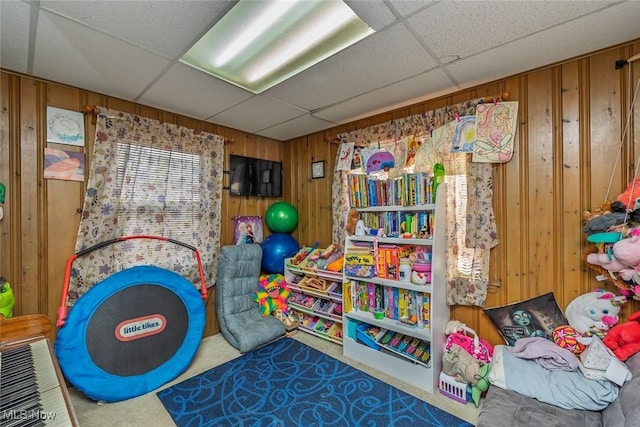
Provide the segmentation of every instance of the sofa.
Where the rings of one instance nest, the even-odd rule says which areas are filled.
[[[620,387],[617,397],[601,411],[596,411],[577,409],[566,409],[531,398],[512,390],[508,390],[492,385],[487,390],[485,398],[480,408],[477,427],[515,427],[519,426],[570,427],[576,426],[585,427],[595,427],[599,426],[614,427],[640,427],[640,353],[636,353],[625,362],[632,373],[633,378]]]

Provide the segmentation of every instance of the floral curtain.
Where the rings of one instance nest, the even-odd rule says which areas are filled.
[[[220,228],[224,147],[224,137],[154,120],[131,114],[101,108],[97,121],[93,155],[76,247],[76,252],[90,248],[97,244],[128,235],[147,235],[168,238],[195,247],[201,255],[206,285],[213,286],[216,277],[220,244]],[[92,287],[110,275],[136,265],[153,265],[176,272],[199,288],[201,282],[193,250],[158,239],[132,239],[107,245],[78,258],[73,264],[68,299],[71,304]]]
[[[470,155],[464,154],[438,153],[439,161],[445,165],[445,172],[450,171],[445,180],[448,185],[448,201],[447,296],[448,304],[474,305],[483,306],[488,287],[489,249],[498,244],[495,222],[491,205],[492,197],[491,177],[492,171],[490,164],[469,164]],[[356,147],[387,146],[402,138],[430,138],[432,131],[463,116],[475,115],[476,108],[483,100],[478,99],[414,115],[358,130],[337,135],[342,142],[354,142]],[[332,183],[333,219],[332,237],[334,242],[344,242],[346,217],[349,209],[347,178],[349,171],[335,169]],[[339,149],[335,164],[339,164]],[[416,159],[416,168],[421,167]],[[456,170],[456,174],[451,174],[451,170]]]

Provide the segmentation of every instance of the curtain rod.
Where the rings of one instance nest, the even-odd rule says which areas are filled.
[[[482,103],[496,102],[503,101],[507,101],[509,100],[511,95],[509,91],[504,91],[501,96],[487,96],[480,98],[479,97],[479,102]],[[329,143],[335,143],[340,144],[342,140],[337,137],[333,137],[326,140]]]
[[[95,125],[97,120],[97,116],[100,112],[100,108],[98,106],[92,105],[94,106],[86,104],[82,109],[83,114],[87,114],[91,113],[92,114],[91,121],[91,125]],[[232,138],[224,138],[224,143],[233,143],[236,141]]]

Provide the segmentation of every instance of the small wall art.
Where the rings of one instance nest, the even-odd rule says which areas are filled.
[[[518,108],[518,102],[500,102],[492,104],[481,104],[477,106],[476,113],[476,139],[473,151],[473,162],[498,163],[508,162],[512,157],[514,145],[514,138],[516,129]]]
[[[237,216],[233,218],[234,224],[234,244],[244,244],[261,243],[263,240],[262,216]]]
[[[337,166],[336,170],[351,170],[352,161],[354,153],[354,142],[342,142],[340,148],[340,152]]]
[[[54,179],[76,181],[84,181],[85,159],[84,153],[49,148],[45,148],[44,169],[44,179]]]
[[[83,113],[47,106],[47,142],[79,146],[84,146],[85,142],[84,116]]]
[[[311,175],[312,179],[323,178],[324,178],[325,174],[325,164],[324,160],[320,161],[317,161],[312,163],[311,171]]]

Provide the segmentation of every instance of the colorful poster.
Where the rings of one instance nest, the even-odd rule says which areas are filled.
[[[54,179],[76,181],[84,181],[85,159],[84,153],[49,148],[45,148],[44,171],[44,179]]]
[[[476,137],[476,116],[463,116],[456,119],[456,120],[451,149],[451,153],[473,153],[473,147]]]
[[[411,137],[406,138],[406,158],[404,162],[405,167],[409,167],[415,164],[415,156],[423,140],[412,135]]]
[[[407,138],[402,138],[402,139],[394,141],[385,146],[385,149],[390,152],[391,152],[395,159],[394,166],[388,170],[388,178],[396,178],[401,176],[404,172],[405,161],[407,156]]]
[[[236,216],[234,219],[234,244],[244,244],[261,243],[263,239],[262,216]]]
[[[453,175],[465,172],[463,167],[464,161],[457,155],[451,153],[453,137],[456,125],[456,121],[451,121],[442,126],[433,130],[432,136],[422,143],[416,155],[416,171],[429,172],[433,172],[435,164],[439,163],[443,164],[447,175]]]
[[[354,154],[354,147],[355,143],[353,142],[347,143],[349,142],[342,142],[340,146],[340,153],[338,159],[337,170],[348,170],[352,169],[351,164],[352,166],[352,161]]]
[[[501,102],[497,103],[479,104],[476,109],[476,139],[473,152],[473,162],[496,163],[502,163],[507,162],[512,158],[518,108],[518,102]]]

